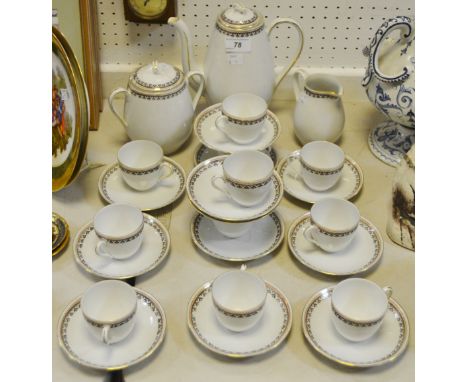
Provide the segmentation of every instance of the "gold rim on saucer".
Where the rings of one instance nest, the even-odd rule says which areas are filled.
[[[214,344],[208,341],[199,330],[197,326],[196,321],[193,316],[193,312],[196,311],[197,307],[210,291],[211,291],[212,281],[204,284],[193,294],[188,306],[187,315],[187,320],[188,326],[193,336],[198,343],[209,350],[217,354],[233,358],[243,358],[260,355],[268,352],[278,347],[286,338],[291,331],[292,323],[292,310],[289,302],[285,295],[276,287],[269,282],[265,281],[267,288],[267,293],[280,303],[284,314],[283,320],[284,320],[281,331],[269,345],[256,350],[245,352],[232,352],[226,349],[219,348]]]
[[[268,215],[273,221],[276,225],[277,229],[276,235],[273,244],[269,248],[253,256],[245,258],[233,258],[225,257],[207,248],[201,239],[198,232],[198,227],[202,218],[204,218],[204,214],[197,213],[192,220],[191,227],[191,235],[193,243],[204,253],[218,259],[226,261],[235,262],[241,262],[254,260],[269,255],[279,247],[283,241],[285,232],[284,225],[283,221],[280,216],[277,212],[273,212]],[[230,240],[227,237],[226,240]]]
[[[369,261],[361,267],[350,272],[338,273],[331,272],[314,266],[305,260],[297,251],[295,241],[297,235],[302,225],[307,224],[310,220],[310,213],[306,213],[292,222],[288,231],[288,246],[291,252],[298,261],[306,267],[320,273],[331,276],[350,276],[359,274],[367,271],[372,268],[377,264],[378,264],[383,254],[384,244],[382,237],[378,229],[368,220],[361,216],[360,219],[359,225],[368,232],[372,239],[374,246],[374,250],[373,255]],[[328,255],[333,257],[333,254]]]
[[[275,194],[272,203],[261,212],[245,218],[227,218],[216,213],[207,211],[203,206],[201,206],[194,192],[194,186],[201,173],[215,166],[220,166],[227,156],[228,155],[221,155],[204,161],[194,168],[192,169],[187,178],[186,186],[188,198],[195,209],[204,215],[219,221],[228,222],[246,222],[256,220],[271,213],[279,204],[283,195],[283,185],[279,175],[274,169],[272,178],[273,190]],[[239,207],[240,208],[246,208],[244,207]]]
[[[388,308],[395,317],[399,325],[400,332],[398,341],[394,349],[384,357],[366,362],[362,362],[358,363],[343,359],[336,356],[324,349],[318,342],[310,328],[310,317],[316,307],[323,301],[331,297],[333,291],[333,287],[329,287],[321,290],[312,296],[312,297],[306,304],[303,310],[302,319],[302,325],[304,336],[313,348],[320,354],[330,360],[339,364],[355,368],[365,368],[379,366],[394,361],[403,354],[407,347],[409,340],[409,323],[405,310],[392,298],[390,298]]]
[[[75,261],[85,270],[90,273],[97,276],[108,279],[116,279],[123,280],[142,275],[156,268],[168,255],[170,251],[171,241],[169,233],[163,224],[156,218],[148,214],[144,214],[144,224],[154,229],[160,237],[162,242],[162,246],[161,251],[153,263],[149,266],[135,273],[131,273],[123,275],[111,275],[100,272],[89,265],[83,257],[81,250],[82,244],[88,235],[94,230],[93,221],[89,222],[81,228],[75,237],[73,245],[73,249]],[[127,261],[131,261],[130,257]]]
[[[64,249],[65,249],[69,242],[70,237],[70,233],[68,231],[64,239],[60,245],[55,249],[52,252],[52,257],[54,257],[59,254],[62,253]]]
[[[167,157],[164,157],[163,161],[168,163],[172,166],[174,170],[174,174],[179,177],[179,186],[177,191],[173,198],[169,201],[163,205],[158,205],[149,207],[141,208],[141,211],[145,212],[157,210],[168,206],[176,201],[181,197],[185,190],[186,180],[185,172],[181,166],[173,160]],[[107,203],[111,204],[115,202],[111,197],[107,189],[107,180],[115,171],[120,171],[119,164],[116,162],[107,167],[102,173],[100,177],[98,182],[98,186],[99,192],[102,197]],[[133,191],[136,193],[146,191]]]
[[[357,196],[363,187],[364,179],[363,173],[361,167],[350,156],[346,155],[345,160],[344,166],[348,166],[353,173],[356,180],[355,185],[353,189],[348,195],[342,196],[343,199],[350,200]],[[285,171],[289,164],[289,158],[297,156],[298,157],[300,150],[296,150],[281,160],[277,166],[277,170],[282,180],[285,174]],[[309,199],[301,197],[295,192],[288,187],[288,183],[283,181],[284,191],[294,198],[302,201],[308,203],[315,203],[316,200],[313,201]],[[320,192],[326,196],[328,190]],[[318,191],[312,191],[310,192],[318,193]]]
[[[71,302],[64,310],[59,320],[58,329],[58,335],[59,345],[68,357],[73,361],[84,367],[88,367],[93,369],[111,371],[124,369],[141,362],[150,356],[161,344],[165,336],[166,328],[166,319],[164,311],[162,307],[155,297],[148,293],[140,289],[134,287],[137,294],[137,298],[144,301],[149,306],[151,310],[159,315],[161,319],[159,321],[156,336],[150,347],[140,356],[126,363],[115,365],[111,367],[96,364],[79,358],[74,352],[67,340],[67,328],[71,317],[80,310],[81,295]]]

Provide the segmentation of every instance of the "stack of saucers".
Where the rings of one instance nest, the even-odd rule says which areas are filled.
[[[281,179],[274,169],[274,164],[269,156],[259,151],[251,150],[246,150],[227,155],[222,155],[204,161],[194,168],[188,176],[187,187],[187,193],[191,202],[198,212],[193,221],[191,227],[192,238],[195,244],[204,252],[213,257],[228,261],[246,261],[256,259],[267,255],[274,251],[280,244],[284,236],[284,225],[279,215],[274,211],[282,198],[283,190]]]
[[[68,225],[64,218],[54,212],[52,214],[52,257],[63,251],[69,241],[70,234]]]

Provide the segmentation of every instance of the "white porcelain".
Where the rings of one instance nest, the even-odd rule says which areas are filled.
[[[359,342],[349,341],[337,332],[330,318],[332,288],[326,288],[316,293],[307,303],[304,308],[302,318],[303,331],[306,339],[317,352],[331,361],[348,367],[365,368],[383,365],[394,361],[403,354],[408,344],[410,328],[407,316],[404,310],[395,300],[391,298],[385,313],[381,329],[377,334],[365,341]]]
[[[171,159],[164,157],[164,161],[168,166],[172,167],[173,171],[170,176],[160,181],[157,186],[144,191],[138,191],[128,186],[123,179],[118,163],[114,163],[105,169],[100,176],[98,186],[100,194],[105,201],[109,203],[127,203],[135,206],[139,208],[143,211],[150,211],[165,207],[176,201],[184,193],[185,187],[185,173],[181,166]]]
[[[327,252],[337,252],[343,250],[351,243],[355,236],[360,220],[359,209],[352,203],[343,199],[333,198],[325,198],[315,203],[310,210],[310,218],[311,224],[303,233],[303,237],[312,245],[316,245]]]
[[[335,142],[341,135],[343,131],[345,122],[345,115],[342,100],[343,90],[342,86],[337,79],[329,75],[321,74],[314,74],[307,76],[300,70],[294,73],[293,80],[294,90],[296,101],[293,118],[294,122],[294,131],[300,142],[304,145],[309,142],[316,141],[326,141]]]
[[[130,76],[127,88],[117,88],[109,95],[109,103],[111,110],[122,124],[131,140],[151,140],[159,144],[167,155],[176,151],[190,137],[194,112],[204,87],[204,78],[201,72],[189,72],[186,76],[177,68],[165,63],[156,62],[143,66]],[[124,112],[122,117],[116,110],[113,101],[120,92],[125,94]],[[199,79],[199,85],[193,101],[187,85],[190,79],[197,75]]]
[[[387,20],[378,28],[368,47],[365,48],[364,53],[368,58],[368,63],[366,73],[363,79],[362,84],[371,103],[390,120],[381,123],[370,131],[368,142],[372,152],[380,159],[391,166],[396,166],[415,142],[415,33],[414,22],[406,16],[398,16]]]
[[[267,110],[267,105],[264,99],[254,94],[246,93],[236,93],[225,98],[222,103],[221,109],[222,113],[215,121],[215,126],[230,139],[235,142],[241,144],[245,144],[250,143],[259,137],[262,132],[263,127],[265,123]]]
[[[221,274],[212,282],[212,298],[215,309],[215,313],[217,318],[222,325],[228,329],[237,332],[242,332],[250,329],[260,321],[262,316],[267,295],[267,291],[265,283],[260,277],[250,272],[245,271],[247,266],[243,265],[240,270],[231,271]]]
[[[281,160],[277,168],[282,180],[284,186],[284,190],[290,195],[299,200],[309,203],[314,203],[323,198],[334,197],[349,200],[353,198],[359,193],[362,188],[364,179],[362,170],[358,164],[350,157],[346,155],[340,178],[334,186],[324,191],[315,191],[309,188],[298,174],[301,170],[301,164],[299,160],[299,149]]]
[[[174,171],[173,167],[164,161],[164,154],[162,148],[156,142],[145,140],[136,140],[124,144],[119,150],[117,155],[119,166],[123,179],[128,185],[136,190],[143,191],[147,190],[155,186],[160,181],[169,177]]]
[[[220,355],[237,358],[242,358],[254,356],[266,353],[278,347],[286,338],[291,330],[292,320],[292,311],[286,296],[277,288],[266,281],[267,295],[264,307],[263,316],[259,323],[248,330],[241,332],[234,332],[221,325],[216,317],[215,308],[212,301],[212,290],[211,285],[209,281],[196,291],[189,302],[188,311],[188,325],[194,338],[200,345],[213,352]]]
[[[297,178],[301,178],[306,185],[311,189],[315,191],[326,191],[335,185],[340,179],[345,159],[344,151],[338,146],[332,143],[325,141],[315,141],[306,144],[299,150],[298,157],[301,167],[300,172],[293,175]],[[292,158],[288,160],[294,160]]]
[[[126,279],[144,274],[154,269],[168,256],[170,249],[170,236],[167,230],[159,220],[147,214],[144,214],[144,226],[142,235],[143,239],[142,245],[136,253],[128,259],[118,260],[103,257],[96,254],[95,247],[98,240],[92,222],[87,223],[78,231],[73,244],[74,257],[78,265],[88,272],[98,277],[112,279]]]
[[[270,194],[270,190],[272,186],[272,178],[274,167],[273,162],[269,156],[258,151],[239,151],[228,156],[224,160],[222,165],[223,169],[223,176],[213,176],[211,182],[213,187],[222,192],[241,206],[249,207],[254,206],[260,203]]]
[[[93,225],[97,236],[99,239],[95,247],[96,254],[118,260],[124,259],[128,258],[137,252],[142,243],[143,237],[144,220],[143,215],[139,209],[129,204],[117,203],[106,206],[98,211],[94,217]]]
[[[226,195],[224,192],[213,187],[212,182],[213,177],[223,177],[223,163],[227,156],[218,156],[202,162],[191,171],[187,178],[187,193],[190,201],[195,208],[204,215],[220,221],[229,222],[244,222],[256,220],[272,212],[277,206],[281,200],[283,193],[282,184],[278,174],[274,171],[271,180],[271,184],[270,191],[262,202],[247,208],[239,204]]]
[[[370,280],[359,278],[350,278],[340,282],[335,287],[331,299],[331,308],[330,312],[333,323],[338,332],[347,339],[355,342],[364,341],[376,334],[382,323],[385,315],[388,309],[388,301],[392,294],[392,289],[389,287],[382,288]]]
[[[278,248],[282,241],[284,236],[284,226],[282,221],[277,213],[273,212],[268,215],[254,221],[249,224],[249,229],[241,236],[235,238],[229,237],[219,231],[215,226],[216,220],[206,217],[201,214],[197,214],[193,220],[191,226],[192,240],[199,249],[210,256],[219,259],[232,262],[249,261],[263,257],[271,253]],[[228,224],[245,224],[243,223],[225,223]]]
[[[298,261],[308,268],[320,273],[333,276],[349,276],[362,273],[376,267],[382,257],[384,246],[382,237],[377,228],[368,220],[361,217],[355,236],[351,243],[341,251],[335,252],[332,255],[319,247],[311,244],[304,236],[304,231],[310,227],[310,214],[308,213],[301,216],[291,224],[288,235],[288,244],[291,252]]]
[[[244,235],[250,230],[252,226],[252,222],[238,223],[225,222],[213,219],[210,219],[218,232],[219,232],[223,235],[228,238],[237,238]]]
[[[263,17],[255,8],[247,8],[242,5],[236,4],[220,13],[217,19],[216,26],[211,33],[204,64],[207,95],[212,103],[220,102],[229,95],[241,92],[247,92],[256,94],[269,102],[275,89],[296,62],[303,48],[303,31],[296,21],[288,18],[278,18],[266,29]],[[295,53],[291,54],[291,60],[279,74],[275,74],[273,53],[269,37],[273,29],[279,24],[288,24],[296,29],[299,37],[297,45],[292,45],[298,47]],[[186,24],[177,17],[170,17],[167,22],[177,28],[182,46],[184,71],[189,71],[192,63],[196,62],[193,54],[191,34]]]
[[[201,143],[207,147],[222,153],[231,153],[242,150],[256,150],[261,151],[266,149],[272,145],[278,138],[281,130],[278,118],[269,110],[268,111],[262,128],[259,136],[252,142],[240,144],[230,139],[221,131],[216,126],[216,120],[222,115],[221,104],[216,104],[202,111],[196,118],[194,122],[194,130]]]
[[[135,290],[128,284],[124,282],[116,280],[105,280],[94,284],[86,290],[81,299],[81,308],[82,314],[86,322],[88,329],[94,337],[108,345],[121,341],[130,334],[134,326],[134,318],[137,307],[137,298]]]
[[[194,164],[195,166],[204,161],[213,157],[227,154],[209,148],[200,143],[194,152]],[[273,147],[269,147],[264,150],[260,150],[270,156],[274,164],[276,165],[278,157],[277,151]]]
[[[162,343],[166,330],[166,320],[164,312],[160,304],[152,295],[134,287],[137,297],[137,307],[134,319],[134,327],[130,334],[123,340],[108,346],[89,333],[85,320],[82,314],[81,297],[77,298],[66,307],[59,320],[58,331],[58,338],[60,346],[66,355],[73,361],[82,366],[100,370],[114,370],[123,369],[137,364],[151,356]]]

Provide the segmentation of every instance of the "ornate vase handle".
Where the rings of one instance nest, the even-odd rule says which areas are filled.
[[[398,16],[396,17],[385,21],[377,31],[368,48],[364,50],[364,54],[369,56],[369,72],[364,81],[363,85],[366,86],[372,76],[375,75],[380,80],[384,82],[398,82],[406,80],[410,75],[408,67],[403,67],[403,71],[401,73],[393,74],[386,74],[381,71],[378,64],[378,61],[380,49],[383,43],[389,34],[395,30],[400,30],[401,34],[401,38],[406,40],[413,37],[414,29],[410,18],[405,16]]]
[[[269,37],[274,28],[278,25],[285,23],[290,24],[297,30],[299,38],[299,47],[296,53],[293,58],[289,64],[278,76],[275,82],[274,92],[276,89],[287,74],[297,61],[303,49],[304,41],[303,31],[301,27],[295,20],[288,18],[278,18],[273,21],[268,29],[267,33]]]

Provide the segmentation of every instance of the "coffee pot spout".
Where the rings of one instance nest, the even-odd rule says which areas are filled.
[[[194,56],[192,46],[192,40],[190,31],[187,25],[183,20],[178,17],[170,17],[168,20],[168,24],[174,26],[177,30],[181,44],[181,56],[183,69],[185,73],[187,73],[195,69],[194,66]]]

